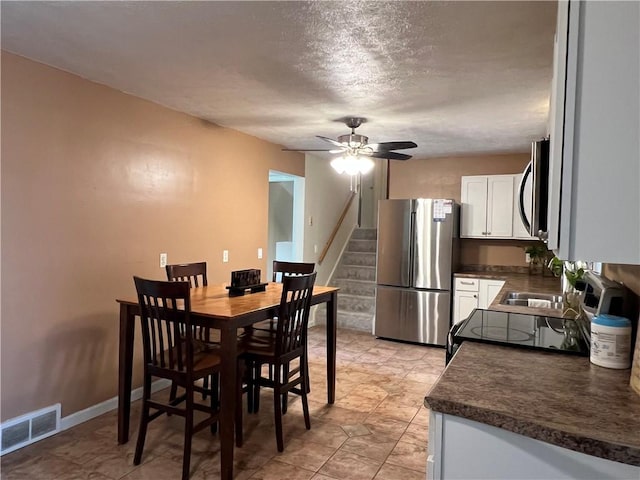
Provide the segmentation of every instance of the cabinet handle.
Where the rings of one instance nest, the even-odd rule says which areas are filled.
[[[475,282],[469,281],[460,281],[461,284],[466,285],[474,285]]]
[[[478,298],[478,296],[474,294],[473,297],[474,298]]]
[[[486,232],[487,235],[491,235],[491,232]]]

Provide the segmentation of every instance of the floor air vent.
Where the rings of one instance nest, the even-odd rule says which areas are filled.
[[[60,404],[58,404],[6,421],[0,426],[1,432],[1,446],[0,455],[6,454],[54,434],[60,430]]]

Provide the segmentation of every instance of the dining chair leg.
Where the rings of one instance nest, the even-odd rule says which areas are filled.
[[[147,375],[144,375],[143,389],[142,408],[140,423],[134,458],[134,465],[138,465],[140,464],[146,436],[150,413],[150,408],[147,401],[150,399],[151,391],[151,377]]]
[[[289,361],[282,366],[283,370],[283,377],[282,375],[283,380],[282,383],[286,383],[285,384],[289,382],[289,374],[290,366]],[[285,391],[282,396],[282,411],[283,415],[287,413],[288,401],[288,391]]]
[[[211,398],[210,405],[212,410],[219,409],[219,374],[211,374],[211,389],[210,394]],[[217,433],[218,427],[218,422],[211,423],[210,430],[212,434]],[[207,397],[203,395],[203,400]]]
[[[242,414],[243,407],[242,403],[243,397],[243,381],[242,383],[243,371],[244,365],[240,362],[238,362],[238,371],[240,374],[238,377],[236,393],[237,397],[235,415],[235,425],[236,447],[242,447],[243,443],[243,412]]]
[[[274,402],[275,424],[276,434],[277,450],[282,453],[284,449],[283,440],[282,413],[281,384],[281,377],[280,379],[281,370],[280,365],[276,365],[273,372]]]
[[[305,422],[305,426],[308,431],[311,428],[310,421],[308,402],[307,396],[308,388],[308,380],[309,378],[306,372],[306,369],[301,368],[300,374],[302,375],[301,394],[302,399],[303,413]],[[303,356],[300,361],[303,362],[301,365],[306,364],[306,358]]]
[[[172,382],[169,398],[170,403],[174,401],[177,397],[177,384],[176,382]],[[170,414],[167,415],[170,416]]]
[[[183,465],[182,480],[189,480],[190,468],[191,447],[193,431],[193,390],[191,385],[187,385],[186,409],[185,416],[185,432],[183,458]]]
[[[254,374],[252,384],[253,389],[252,393],[253,397],[253,412],[257,414],[259,410],[260,398],[260,386],[261,370],[262,366],[257,360],[254,364]]]

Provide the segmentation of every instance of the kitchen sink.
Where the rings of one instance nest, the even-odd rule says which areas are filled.
[[[551,302],[548,308],[557,309],[562,309],[563,305],[561,295],[560,295],[526,292],[507,292],[503,297],[500,303],[504,305],[523,306],[529,306],[529,300],[541,300]]]

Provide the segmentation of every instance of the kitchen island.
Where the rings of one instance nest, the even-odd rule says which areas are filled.
[[[428,470],[430,479],[449,478],[627,478],[637,480],[640,476],[640,398],[629,386],[629,370],[612,370],[592,365],[588,358],[485,344],[465,342],[425,399],[425,406],[431,409]]]

